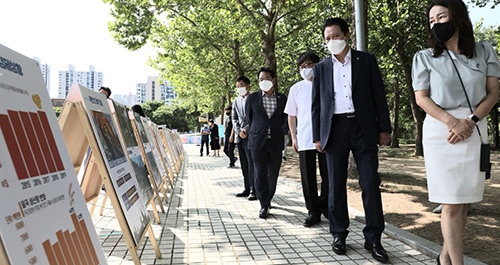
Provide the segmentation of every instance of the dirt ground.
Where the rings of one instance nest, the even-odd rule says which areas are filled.
[[[440,215],[431,212],[437,205],[428,201],[423,158],[413,156],[414,148],[410,146],[398,148],[381,148],[379,152],[379,171],[382,181],[381,188],[383,200],[384,214],[386,222],[426,239],[441,245],[443,241],[440,228]],[[483,201],[472,205],[469,213],[468,222],[465,233],[464,246],[465,255],[476,259],[488,264],[500,264],[500,152],[492,151],[491,160],[493,164],[492,178],[486,182],[486,187]],[[287,153],[287,160],[283,162],[280,175],[300,182],[300,175],[298,157],[289,147]],[[348,183],[348,197],[350,206],[358,210],[363,210],[361,195],[357,179],[350,177]]]

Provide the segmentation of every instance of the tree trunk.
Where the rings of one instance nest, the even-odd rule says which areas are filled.
[[[276,61],[275,46],[274,30],[269,30],[267,35],[263,33],[261,34],[261,38],[263,43],[263,47],[262,52],[264,56],[265,60],[265,66],[270,68],[273,69],[277,74],[277,68],[276,70],[277,65]],[[278,92],[278,78],[276,75],[274,86],[276,92]]]
[[[424,114],[419,108],[419,107],[416,103],[415,95],[412,87],[412,83],[410,61],[406,55],[401,47],[398,47],[397,51],[400,62],[403,67],[405,78],[405,85],[407,86],[408,90],[413,118],[414,118],[416,135],[415,136],[415,156],[423,156],[422,133],[422,128],[423,124]]]
[[[491,132],[492,146],[495,148],[500,148],[499,126],[499,114],[498,110],[499,106],[499,103],[495,104],[495,105],[490,113],[491,121],[492,123]]]
[[[400,94],[400,82],[399,78],[395,78],[395,80],[393,88],[393,107],[392,111],[393,117],[392,125],[393,129],[391,140],[391,147],[398,148],[399,148],[399,116]]]

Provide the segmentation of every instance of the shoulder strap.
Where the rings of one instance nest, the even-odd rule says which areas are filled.
[[[462,79],[457,67],[456,66],[456,65],[448,50],[449,49],[445,49],[448,54],[448,55],[450,58],[456,71],[463,89],[468,105],[471,112],[472,114],[473,112],[472,107],[467,93]],[[479,128],[477,124],[476,126],[477,130],[480,137],[481,143],[482,141],[482,136]]]

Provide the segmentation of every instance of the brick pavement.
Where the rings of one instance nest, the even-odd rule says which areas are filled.
[[[324,218],[318,226],[308,228],[301,226],[306,214],[300,184],[284,179],[280,179],[269,219],[258,219],[259,201],[249,201],[243,198],[236,198],[235,194],[242,191],[243,186],[240,168],[234,169],[228,168],[228,159],[223,154],[219,157],[199,157],[199,146],[188,144],[184,146],[187,155],[183,172],[178,178],[165,214],[160,213],[162,224],[153,224],[153,229],[162,254],[162,258],[156,258],[153,248],[147,237],[141,242],[140,251],[141,264],[314,264],[328,264],[357,265],[378,264],[363,247],[364,239],[362,233],[363,224],[360,217],[351,219],[350,233],[347,239],[347,255],[338,256],[331,249],[332,237],[328,230],[328,222]],[[381,241],[389,254],[390,264],[410,264],[414,265],[435,264],[438,246],[389,225]],[[117,221],[113,216],[112,206],[107,205],[102,217],[97,209],[92,217],[109,264],[133,264],[129,255]],[[481,264],[473,260],[467,258],[467,264]],[[351,214],[357,215],[356,210],[351,209]]]

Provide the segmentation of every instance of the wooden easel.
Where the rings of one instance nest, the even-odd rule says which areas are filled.
[[[173,173],[175,170],[175,176],[171,175],[171,180],[174,181],[175,177],[179,175],[179,169],[177,165],[179,159],[176,154],[174,154],[168,142],[166,137],[169,137],[164,134],[166,129],[163,129],[159,130],[160,141],[162,146],[163,146],[166,151],[168,155],[167,155],[171,164],[170,168]]]
[[[87,150],[87,146],[90,146],[92,153],[92,157],[89,165],[95,166],[95,172],[93,168],[85,175],[82,183],[81,188],[86,200],[91,200],[97,197],[103,182],[105,187],[116,217],[120,226],[130,254],[135,264],[140,265],[141,263],[138,254],[138,247],[143,239],[147,230],[149,236],[157,257],[161,258],[161,253],[151,226],[151,220],[147,223],[146,228],[142,232],[138,241],[136,244],[119,201],[103,157],[100,151],[98,143],[91,126],[85,109],[82,102],[71,102],[67,101],[60,115],[59,122],[72,162],[79,167],[82,160]],[[97,174],[101,178],[96,178]]]
[[[175,142],[172,138],[172,133],[168,129],[164,129],[162,130],[163,134],[163,143],[165,147],[173,161],[173,162],[177,175],[180,173],[182,162],[181,153],[180,155],[179,150],[176,146]]]
[[[4,245],[3,244],[1,239],[0,241],[0,264],[10,264],[9,260],[8,260]]]
[[[174,178],[174,174],[171,166],[170,165],[167,155],[164,148],[165,148],[163,144],[161,144],[161,139],[159,139],[159,133],[157,129],[157,125],[152,122],[149,123],[149,128],[151,131],[153,138],[153,140],[157,150],[158,150],[158,154],[161,159],[162,164],[166,173],[164,176],[164,181],[169,183],[171,189],[173,189]],[[167,177],[168,174],[168,179]]]
[[[152,185],[153,191],[153,196],[148,202],[151,206],[152,207],[155,218],[157,224],[161,224],[161,220],[157,211],[155,201],[154,203],[155,197],[158,201],[161,212],[165,213],[161,198],[159,194],[158,188],[155,182],[154,183],[154,178],[149,178]],[[120,124],[119,123],[116,111],[114,112],[113,113],[113,117],[115,121],[116,124]],[[120,129],[119,131],[119,135],[123,142],[125,142],[125,137]],[[103,200],[103,204],[101,210],[101,216],[102,214],[102,209],[104,209],[104,204],[106,200],[106,196]],[[133,122],[127,117],[128,121],[131,125]],[[141,155],[141,156],[144,162],[147,158]],[[126,152],[128,158],[131,162],[128,152]],[[115,108],[113,107],[112,111]],[[135,131],[134,134],[135,136]]]
[[[168,198],[166,189],[163,184],[163,182],[157,183],[157,182],[154,176],[154,172],[152,163],[157,163],[154,161],[150,161],[150,159],[148,158],[146,150],[144,146],[144,143],[140,134],[139,131],[140,130],[137,125],[134,117],[133,113],[130,113],[130,117],[132,126],[134,131],[134,134],[138,143],[139,148],[145,164],[150,176],[151,176],[150,179],[152,184],[157,187],[155,192],[158,194],[158,187],[160,188],[162,192],[165,199],[165,203],[166,203],[168,202]],[[160,197],[158,197],[160,206],[163,214],[165,212],[163,208],[163,203]],[[163,179],[163,176],[161,176],[160,179]],[[142,121],[138,121],[136,122],[140,122]],[[146,129],[148,128],[143,128]]]

